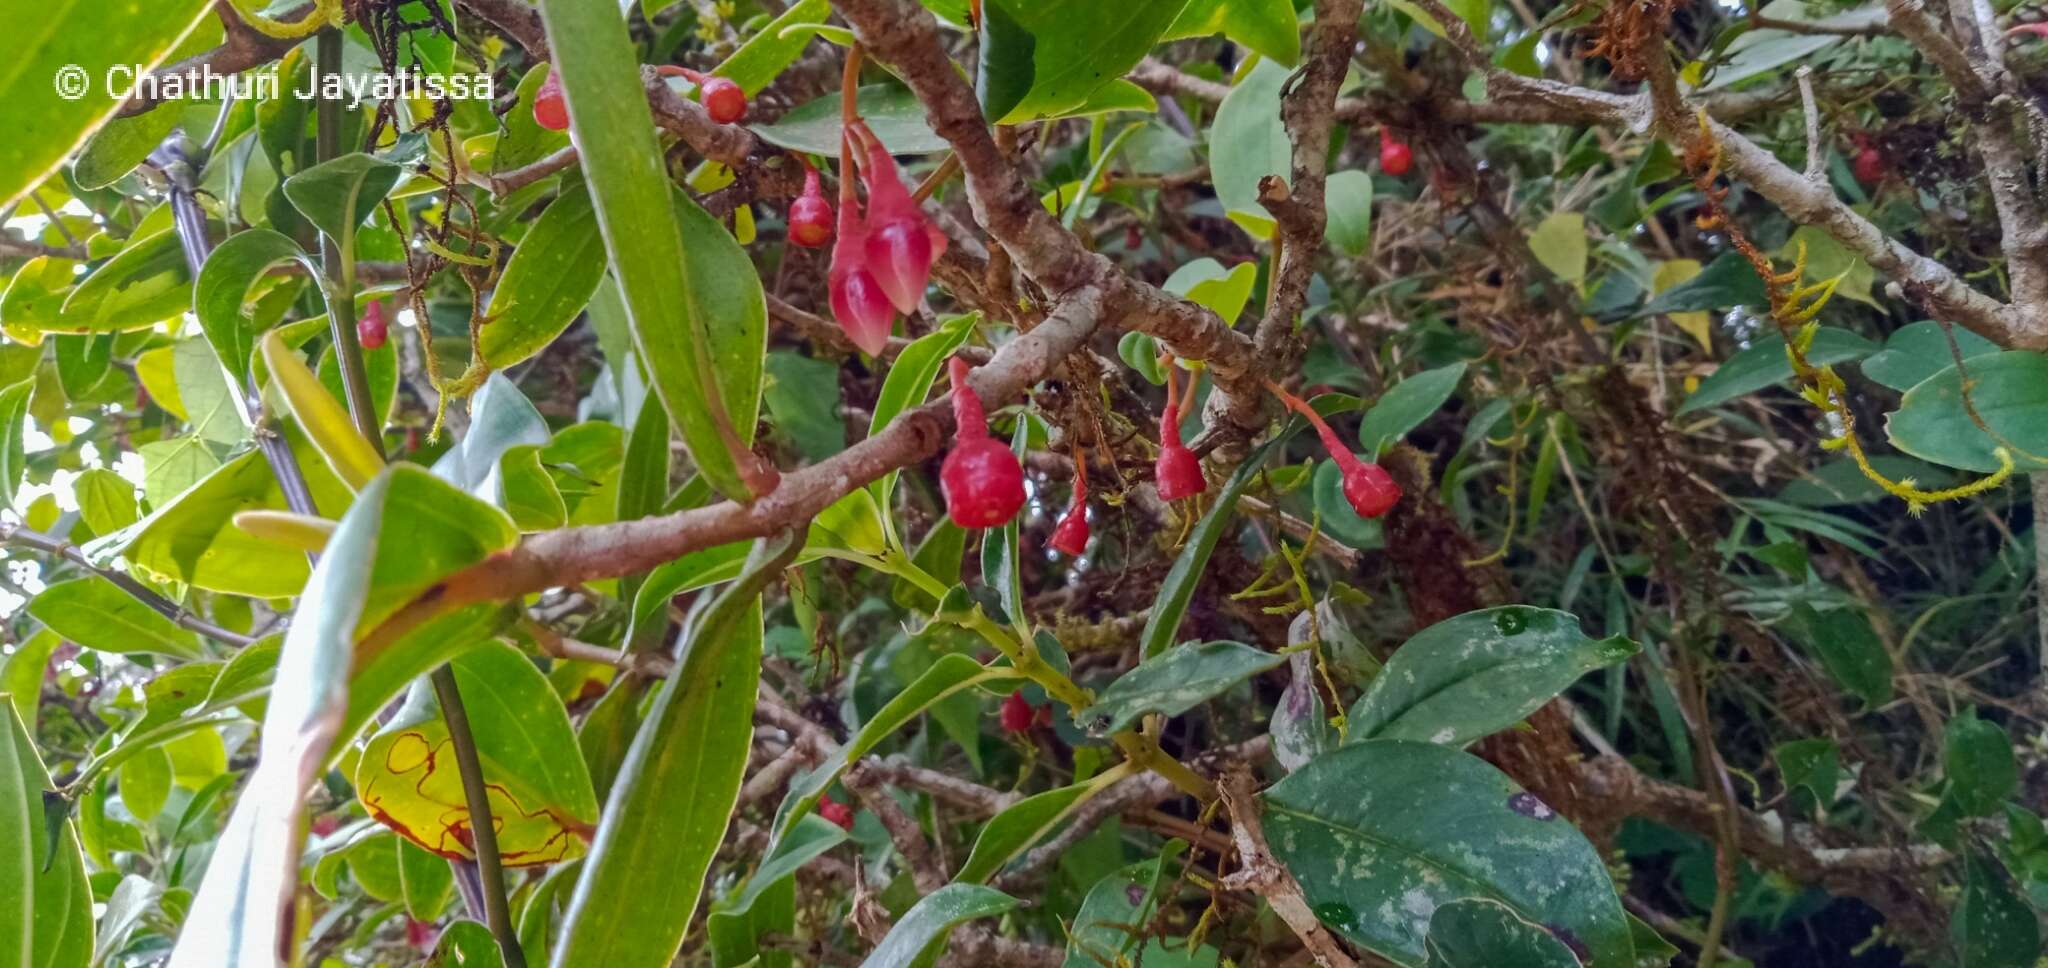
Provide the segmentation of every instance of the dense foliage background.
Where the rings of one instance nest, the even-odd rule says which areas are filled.
[[[0,968],[338,966],[1283,966],[2038,965],[2048,885],[2039,522],[2048,516],[2048,24],[1996,0],[1681,4],[1671,0],[548,0],[4,1],[14,51],[0,75],[0,547]]]

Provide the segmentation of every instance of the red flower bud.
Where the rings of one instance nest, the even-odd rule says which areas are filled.
[[[1853,160],[1852,167],[1854,176],[1861,183],[1867,186],[1873,186],[1883,183],[1888,173],[1888,166],[1882,153],[1873,145],[1865,142]]]
[[[380,302],[372,301],[366,307],[363,315],[357,325],[358,341],[364,350],[377,350],[385,345],[388,335],[388,327]]]
[[[929,222],[901,180],[897,165],[878,138],[870,142],[864,176],[868,189],[867,222],[869,234],[864,243],[868,266],[895,307],[903,313],[914,313],[929,280],[932,263],[947,249],[947,237]]]
[[[1383,173],[1397,177],[1405,175],[1412,169],[1412,150],[1408,144],[1383,129],[1381,133],[1380,164]]]
[[[830,301],[836,319],[854,344],[870,355],[878,355],[886,348],[896,311],[867,265],[866,246],[866,229],[849,194],[851,187],[847,168],[842,167],[842,195],[836,241],[828,274]]]
[[[855,813],[848,804],[841,803],[826,795],[818,804],[817,811],[820,816],[848,831],[854,827]]]
[[[1199,460],[1194,453],[1183,445],[1180,430],[1180,409],[1177,401],[1176,376],[1177,370],[1169,357],[1167,364],[1167,400],[1161,411],[1160,428],[1161,449],[1155,463],[1155,484],[1161,500],[1171,502],[1202,493],[1207,487]]]
[[[1035,717],[1035,710],[1025,698],[1021,690],[1012,693],[1003,702],[1000,709],[1000,724],[1004,730],[1014,733],[1026,732],[1032,727]]]
[[[1002,525],[1014,518],[1025,502],[1021,464],[1009,448],[988,436],[984,406],[966,381],[968,365],[956,356],[951,362],[952,401],[956,422],[956,443],[941,466],[941,488],[952,522],[963,528],[988,528]]]
[[[1065,513],[1054,529],[1050,543],[1053,549],[1070,556],[1079,556],[1083,554],[1090,539],[1090,529],[1087,517],[1087,507],[1085,501],[1076,501]]]
[[[543,128],[555,131],[563,131],[569,127],[569,116],[559,74],[550,65],[548,74],[536,94],[533,108],[535,121]]]
[[[823,197],[818,172],[807,165],[804,191],[791,205],[789,213],[789,240],[796,245],[813,248],[822,246],[833,237],[833,211],[828,201]]]
[[[1317,412],[1304,401],[1269,382],[1268,387],[1279,396],[1285,404],[1308,420],[1341,472],[1343,493],[1355,512],[1365,518],[1374,518],[1384,515],[1394,507],[1402,495],[1401,489],[1386,470],[1376,463],[1364,463],[1345,445]]]

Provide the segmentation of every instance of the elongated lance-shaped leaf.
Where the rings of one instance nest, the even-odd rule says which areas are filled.
[[[558,968],[599,965],[609,968],[663,968],[675,957],[700,900],[704,877],[727,829],[743,778],[753,734],[752,711],[757,694],[762,644],[760,593],[798,557],[804,531],[796,527],[782,536],[758,540],[740,577],[712,600],[685,632],[684,653],[633,743],[604,807],[595,842],[581,872],[551,963]]]
[[[286,347],[275,329],[263,337],[261,345],[265,365],[270,371],[273,386],[321,455],[340,478],[351,487],[362,488],[383,466],[383,461],[369,441],[365,440],[346,410],[326,389],[295,352]]]
[[[922,899],[895,924],[883,940],[862,964],[862,968],[918,968],[932,963],[943,948],[945,940],[955,926],[968,920],[1002,913],[1017,907],[1017,900],[995,889],[973,884],[954,883],[945,886]]]
[[[636,65],[640,62],[618,4],[583,0],[544,0],[540,6],[569,110],[572,139],[582,160],[612,269],[623,296],[633,336],[654,386],[706,478],[728,497],[750,501],[753,495],[740,473],[734,448],[750,443],[757,417],[766,347],[766,298],[756,269],[730,233],[670,181]]]
[[[47,774],[27,728],[9,704],[0,703],[0,968],[85,968],[92,960],[94,941],[92,898],[88,888],[78,836],[70,820],[46,810]]]

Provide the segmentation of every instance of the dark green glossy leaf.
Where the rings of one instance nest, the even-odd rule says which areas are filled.
[[[193,310],[216,354],[232,375],[237,386],[248,382],[252,356],[258,334],[254,329],[255,322],[241,311],[251,286],[274,264],[296,260],[311,269],[315,266],[292,238],[268,229],[253,229],[230,236],[209,255],[195,286]]]
[[[68,335],[61,334],[50,337],[55,346],[56,364],[59,383],[66,396],[75,400],[88,396],[92,390],[109,371],[114,333]]]
[[[1950,936],[1960,955],[1959,968],[2027,968],[2037,963],[2042,948],[2036,913],[2016,891],[2006,870],[1994,857],[1973,849],[1966,858],[1964,890],[1952,917]]]
[[[923,968],[936,959],[953,928],[963,922],[1006,912],[1017,906],[1017,900],[999,891],[979,885],[956,883],[947,885],[921,899],[895,924],[877,947],[862,963],[862,968]]]
[[[113,653],[152,653],[183,658],[198,658],[202,652],[198,635],[184,629],[103,578],[88,576],[51,585],[29,603],[28,613],[69,640],[95,650]]]
[[[1794,375],[1782,336],[1772,333],[1760,337],[1724,362],[1689,395],[1675,413],[1680,415],[1715,406],[1756,391],[1788,381]],[[1839,328],[1821,327],[1805,356],[1815,367],[1853,361],[1868,355],[1876,349],[1875,345],[1857,334]]]
[[[968,857],[954,879],[962,883],[981,883],[993,878],[1007,863],[1048,833],[1089,798],[1125,776],[1123,771],[1109,771],[1085,781],[1032,795],[1004,809],[984,825]]]
[[[1147,713],[1158,713],[1174,717],[1256,675],[1280,666],[1287,657],[1235,642],[1187,643],[1146,660],[1116,680],[1099,694],[1094,705],[1078,714],[1077,720],[1093,735],[1104,736],[1124,729]]]
[[[721,592],[695,619],[676,667],[639,732],[607,800],[596,838],[579,878],[551,963],[559,968],[598,964],[620,968],[663,968],[674,958],[699,903],[704,877],[725,834],[747,765],[762,650],[761,593],[794,560],[802,542],[787,537],[758,541],[739,580]]]
[[[1395,739],[1422,741],[1458,747],[1521,721],[1589,671],[1620,663],[1641,650],[1637,644],[1621,636],[1596,640],[1584,634],[1576,617],[1566,612],[1516,605],[1476,611],[1452,617],[1423,630],[1400,646],[1349,713],[1350,740]]]
[[[1962,402],[1962,375],[1952,363],[1906,392],[1899,409],[1888,417],[1886,427],[1891,442],[1902,451],[1935,464],[1987,473],[2000,466],[1993,452],[2001,443],[1980,429]],[[1967,362],[1971,402],[1987,426],[2011,445],[2013,458],[2023,470],[2045,466],[2028,457],[2048,453],[2048,356],[2020,350],[1980,356]]]
[[[1128,956],[1146,936],[1142,927],[1149,923],[1158,906],[1162,868],[1185,848],[1183,841],[1170,841],[1159,857],[1122,868],[1091,887],[1075,915],[1068,936],[1067,954],[1061,968],[1098,968],[1105,964],[1119,964],[1118,958]]]
[[[1591,956],[1591,968],[1632,968],[1633,952],[1629,925],[1599,853],[1579,832],[1547,806],[1481,760],[1443,745],[1376,739],[1346,746],[1310,763],[1266,791],[1266,827],[1274,852],[1300,883],[1315,914],[1334,931],[1402,965],[1422,965],[1430,917],[1443,905],[1464,898],[1487,898],[1504,904],[1522,919],[1569,933]]]
[[[335,239],[353,238],[356,230],[377,208],[386,195],[396,186],[404,170],[394,162],[359,152],[341,156],[303,170],[285,180],[281,189],[295,208],[324,234]]]
[[[1821,612],[1802,602],[1793,606],[1793,615],[1803,643],[1809,647],[1843,689],[1863,699],[1870,709],[1883,705],[1892,695],[1892,659],[1873,631],[1867,618],[1854,608],[1840,608]]]
[[[1948,796],[1964,816],[1985,816],[1996,812],[2018,791],[2019,773],[2011,742],[2004,728],[1977,715],[1973,707],[1952,718],[1946,725],[1944,739],[1944,772],[1949,782]]]
[[[845,422],[839,411],[838,399],[831,391],[838,387],[839,367],[835,362],[813,358],[789,351],[775,351],[768,354],[766,365],[769,377],[764,393],[764,403],[779,432],[805,460],[814,463],[830,457],[845,449]]]
[[[1664,291],[1633,315],[1642,316],[1695,311],[1724,310],[1740,306],[1761,306],[1767,303],[1763,285],[1752,266],[1738,254],[1731,252],[1718,257],[1695,276]]]
[[[1090,0],[991,0],[982,8],[991,21],[990,6],[1008,14],[1018,30],[997,36],[1013,39],[1027,37],[1031,42],[1029,59],[1032,69],[1027,88],[1006,111],[990,111],[999,122],[1010,123],[1063,115],[1082,107],[1095,92],[1134,67],[1179,15],[1186,0],[1133,4],[1105,4]]]
[[[1439,906],[1430,918],[1426,942],[1426,968],[1500,968],[1511,965],[1520,968],[1579,968],[1580,962],[1571,949],[1542,926],[1521,918],[1508,906],[1492,899],[1474,897],[1456,900]]]
[[[930,130],[921,104],[909,90],[889,83],[861,87],[856,99],[862,117],[893,155],[929,154],[947,149],[950,145]],[[753,125],[753,130],[766,141],[790,150],[837,157],[841,148],[841,95],[833,93],[799,106],[772,124]]]
[[[423,964],[421,968],[503,968],[503,957],[496,940],[486,926],[475,921],[457,919],[446,928],[436,942],[432,956]]]
[[[1953,365],[1955,357],[1941,323],[1932,320],[1913,323],[1894,331],[1887,339],[1882,350],[1863,360],[1859,367],[1864,376],[1889,388],[1903,392]],[[1964,360],[1999,352],[1998,345],[1962,327],[1951,327],[1955,343]]]
[[[486,311],[493,320],[481,330],[477,346],[485,362],[500,370],[537,354],[566,329],[587,306],[604,275],[606,263],[604,243],[589,192],[580,186],[566,189],[531,225],[506,265]]]
[[[1458,386],[1466,370],[1466,363],[1460,362],[1420,373],[1402,380],[1389,389],[1370,407],[1362,418],[1358,438],[1367,457],[1375,458],[1441,408]]]
[[[1778,765],[1785,786],[1788,790],[1801,789],[1806,791],[1823,810],[1834,802],[1840,775],[1839,753],[1833,739],[1813,738],[1780,743],[1772,749],[1772,756]]]

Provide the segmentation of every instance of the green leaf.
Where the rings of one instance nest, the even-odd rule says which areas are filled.
[[[1004,809],[984,825],[968,857],[954,879],[961,883],[982,883],[995,876],[1008,863],[1053,829],[1083,803],[1126,775],[1126,771],[1110,770],[1082,782],[1032,795]]]
[[[1286,662],[1286,656],[1230,641],[1185,644],[1149,658],[1114,681],[1098,695],[1094,705],[1076,715],[1092,735],[1103,736],[1122,730],[1148,712],[1175,716],[1226,691],[1237,684]]]
[[[122,250],[78,284],[63,301],[60,316],[51,328],[74,332],[115,332],[144,328],[188,310],[192,305],[191,279],[176,232],[166,229],[130,241]]]
[[[1387,390],[1365,414],[1361,421],[1359,438],[1365,455],[1375,458],[1442,407],[1456,389],[1466,371],[1467,363],[1458,362],[1408,377]]]
[[[303,170],[287,178],[282,185],[283,193],[296,209],[327,236],[336,239],[350,239],[397,184],[403,173],[401,166],[393,162],[358,152],[340,156]]]
[[[1792,379],[1793,371],[1782,336],[1774,332],[1758,338],[1748,347],[1733,355],[1704,380],[1676,411],[1678,416],[1711,407]],[[1856,333],[1833,327],[1820,327],[1806,353],[1809,363],[1817,367],[1859,360],[1875,351],[1876,346]]]
[[[1867,618],[1856,608],[1841,608],[1820,612],[1803,601],[1793,605],[1792,616],[1804,644],[1808,646],[1842,688],[1863,699],[1868,708],[1874,709],[1889,701],[1892,695],[1892,658],[1873,631]]]
[[[47,811],[44,794],[49,788],[48,777],[31,735],[9,705],[0,709],[6,735],[0,737],[0,934],[15,951],[11,956],[0,952],[0,964],[12,968],[85,968],[91,961],[93,949],[93,906],[78,838],[70,821]],[[52,821],[63,824],[59,832],[48,829]]]
[[[721,63],[713,73],[733,80],[750,96],[759,93],[801,55],[811,39],[810,33],[789,29],[803,25],[824,23],[832,13],[827,0],[799,0],[763,27]]]
[[[1192,531],[1161,585],[1140,636],[1145,659],[1159,655],[1172,645],[1193,595],[1205,572],[1208,561],[1233,515],[1237,501],[1256,476],[1264,460],[1299,428],[1301,421],[1292,421],[1242,462],[1232,476],[1217,493],[1214,504]]]
[[[1634,963],[1630,929],[1599,852],[1569,823],[1485,762],[1446,746],[1394,740],[1378,740],[1349,745],[1309,763],[1265,792],[1266,828],[1276,856],[1299,881],[1316,916],[1341,935],[1402,965],[1422,965],[1429,919],[1441,905],[1473,896],[1499,901],[1524,920],[1569,932],[1591,956],[1591,968],[1628,968]]]
[[[1249,262],[1241,263],[1226,270],[1216,259],[1204,257],[1185,264],[1175,271],[1163,286],[1165,290],[1182,296],[1217,313],[1226,325],[1233,324],[1248,303],[1258,275],[1257,266]]]
[[[493,320],[481,329],[477,347],[485,362],[497,369],[508,368],[538,353],[566,329],[587,306],[604,275],[606,260],[604,244],[589,192],[580,186],[566,189],[535,220],[512,253],[486,310]]]
[[[1000,4],[985,4],[976,27],[981,54],[976,59],[975,88],[985,117],[999,118],[1008,114],[1021,103],[1030,91],[1036,76],[1036,39],[1013,15],[1008,7]]]
[[[753,736],[752,710],[757,697],[762,645],[761,593],[796,558],[801,538],[785,537],[757,542],[743,574],[696,617],[677,667],[658,695],[607,800],[595,843],[580,875],[551,963],[559,968],[597,964],[621,968],[663,968],[675,957],[699,902],[706,872],[723,839],[740,789]]]
[[[745,882],[744,887],[731,896],[712,914],[713,918],[743,916],[765,892],[779,882],[793,878],[796,872],[810,861],[847,840],[849,834],[835,823],[816,816],[807,816],[801,820]]]
[[[184,582],[199,588],[262,597],[297,595],[310,570],[305,553],[257,538],[232,525],[233,515],[244,510],[287,510],[287,503],[262,454],[252,450],[221,466],[201,468],[202,481],[167,498],[152,487],[149,497],[158,509],[143,520],[90,546],[94,552],[118,549],[133,566],[152,576]],[[322,511],[336,511],[347,506],[339,482],[320,459],[307,454],[298,461]],[[211,454],[194,438],[164,442],[182,458],[212,460]]]
[[[497,941],[488,927],[475,921],[458,919],[448,925],[437,940],[433,954],[422,964],[421,968],[503,968],[503,956]]]
[[[1293,4],[1287,0],[1192,0],[1160,39],[1170,41],[1220,33],[1262,55],[1290,67],[1295,66],[1300,56],[1300,31]]]
[[[763,398],[771,418],[780,433],[804,460],[816,463],[845,450],[845,423],[834,395],[823,390],[838,386],[839,365],[835,362],[813,358],[789,351],[771,351],[766,360],[768,379]]]
[[[546,677],[523,655],[505,643],[490,643],[459,656],[450,663],[471,722],[504,864],[515,867],[562,862],[580,856],[598,818],[598,804],[565,709]],[[353,779],[358,799],[371,816],[411,842],[443,856],[474,856],[460,828],[467,823],[467,804],[449,732],[432,689],[425,681],[415,681],[404,707],[366,743]]]
[[[1637,644],[1621,636],[1595,640],[1584,634],[1576,617],[1566,612],[1515,605],[1469,612],[1437,623],[1414,635],[1396,651],[1349,713],[1351,741],[1378,739],[1416,740],[1458,747],[1521,721],[1588,672],[1620,663],[1641,650]]]
[[[1124,334],[1118,341],[1118,356],[1137,373],[1155,386],[1164,385],[1166,372],[1159,362],[1160,353],[1157,341],[1148,334],[1133,330]]]
[[[0,694],[8,697],[11,706],[30,732],[35,731],[40,707],[40,693],[51,656],[62,643],[62,637],[47,629],[41,629],[17,646],[14,652],[0,659]]]
[[[777,814],[772,829],[774,841],[788,836],[795,824],[810,812],[843,770],[933,704],[964,689],[999,681],[1011,681],[1020,677],[1008,667],[985,668],[966,655],[952,653],[940,657],[930,668],[886,703],[833,755],[791,783]]]
[[[1017,899],[994,889],[974,884],[952,883],[921,899],[895,924],[877,947],[862,963],[862,968],[922,968],[932,963],[943,949],[945,940],[955,926],[966,921],[1003,913],[1017,907]]]
[[[134,486],[115,472],[104,468],[91,468],[80,474],[72,483],[81,516],[95,534],[108,534],[134,523],[139,515]]]
[[[29,380],[0,390],[0,506],[15,507],[17,491],[26,477],[27,465],[24,435],[30,396],[35,387],[34,380]]]
[[[1029,85],[1013,104],[992,106],[988,114],[1000,123],[1013,124],[1034,119],[1063,116],[1084,105],[1096,91],[1131,70],[1176,20],[1187,0],[1165,0],[1153,3],[1105,4],[1090,0],[991,0],[983,6],[985,14],[993,7],[1015,23],[1017,31],[995,36],[1014,43],[1021,36],[1031,40]],[[999,58],[1005,66],[1016,64],[1018,57]]]
[[[271,267],[285,261],[298,261],[314,272],[317,267],[291,238],[269,229],[252,229],[230,236],[210,254],[195,285],[193,309],[210,344],[239,387],[249,382],[252,355],[259,333],[255,331],[255,322],[241,310],[252,286]]]
[[[404,900],[408,914],[417,919],[430,922],[439,920],[453,898],[454,882],[452,867],[446,860],[402,838],[396,840],[397,862]],[[494,940],[490,947],[496,948]]]
[[[162,809],[169,795],[173,778],[169,757],[160,749],[152,749],[128,759],[118,770],[119,791],[123,803],[137,819],[146,822],[154,819]]]
[[[70,641],[98,651],[113,653],[152,653],[181,658],[198,658],[202,653],[198,635],[184,629],[103,578],[90,576],[52,584],[28,604],[29,614]]]
[[[1231,219],[1257,239],[1269,238],[1275,225],[1272,217],[1258,201],[1260,179],[1271,174],[1287,180],[1291,175],[1292,148],[1281,115],[1281,92],[1290,72],[1275,62],[1263,61],[1233,87],[1220,106],[1209,136],[1211,170],[1218,199]]]
[[[1772,748],[1772,758],[1777,763],[1786,790],[1802,789],[1812,796],[1818,807],[1824,809],[1834,802],[1840,775],[1839,755],[1835,742],[1825,738],[1810,738],[1782,743]]]
[[[111,352],[114,333],[94,334],[59,334],[51,337],[55,350],[58,381],[66,396],[76,400],[89,396],[94,387],[107,375],[111,364]]]
[[[1979,428],[1962,403],[1962,374],[1952,363],[1907,391],[1898,410],[1888,416],[1886,427],[1891,442],[1902,451],[1933,463],[1979,472],[1993,471],[2000,465],[1993,454],[1999,442]],[[2011,444],[2013,458],[2021,469],[2030,470],[2048,466],[2026,456],[2048,454],[2048,356],[2024,351],[2011,351],[1977,357],[1967,362],[1971,401],[1985,424]]]
[[[1529,235],[1528,242],[1537,260],[1561,280],[1575,286],[1584,280],[1588,258],[1588,245],[1584,214],[1572,211],[1558,211],[1543,220]]]
[[[1729,252],[1717,258],[1694,276],[1665,290],[1634,314],[1639,316],[1728,309],[1740,306],[1763,306],[1769,303],[1763,285],[1752,266],[1740,254]]]
[[[1511,965],[1521,968],[1579,968],[1580,963],[1571,948],[1540,925],[1523,919],[1505,904],[1484,897],[1458,899],[1439,906],[1431,916],[1425,941],[1426,968],[1494,968]]]
[[[2018,790],[2019,774],[2011,742],[2004,727],[1978,717],[1973,706],[1950,720],[1944,730],[1944,773],[1950,783],[1947,794],[1964,816],[1987,816],[1999,811]]]
[[[1354,258],[1366,255],[1370,247],[1374,187],[1370,174],[1363,170],[1348,169],[1331,173],[1326,183],[1326,201],[1328,212],[1326,239],[1342,253]]]
[[[130,71],[148,69],[164,59],[212,5],[201,0],[172,0],[162,3],[135,0],[114,4],[76,0],[56,0],[33,9],[34,33],[20,50],[0,87],[0,129],[10,133],[0,151],[0,207],[13,207],[27,191],[42,183],[83,140],[112,116],[118,105],[113,93],[131,81]],[[60,68],[76,68],[82,95],[75,100],[58,96],[55,84]]]
[[[1942,323],[1934,321],[1919,321],[1898,329],[1887,338],[1884,348],[1861,362],[1860,369],[1864,376],[1880,384],[1903,393],[1927,379],[1951,367],[1955,359]],[[1964,361],[1999,352],[1998,345],[1964,328],[1950,327],[1957,347]]]
[[[946,150],[951,145],[931,130],[921,103],[908,89],[891,83],[863,86],[855,97],[859,112],[890,153],[900,155],[926,154]],[[835,157],[840,153],[842,132],[841,94],[833,93],[799,106],[771,124],[753,125],[752,130],[769,143],[794,151]]]
[[[1158,893],[1163,867],[1185,848],[1183,841],[1169,841],[1159,857],[1129,865],[1103,878],[1090,888],[1075,915],[1068,936],[1067,956],[1061,968],[1097,968],[1122,963],[1117,959],[1128,956],[1146,936],[1141,927],[1149,923],[1158,907]]]
[[[1973,850],[1966,856],[1964,889],[1951,921],[1950,936],[1960,955],[1959,968],[2030,968],[2042,952],[2037,914],[2015,890],[2002,864],[1984,851]]]

